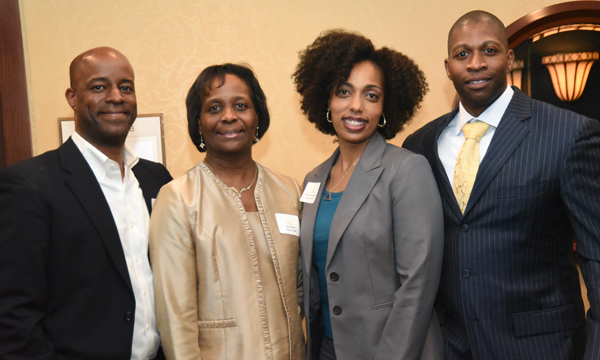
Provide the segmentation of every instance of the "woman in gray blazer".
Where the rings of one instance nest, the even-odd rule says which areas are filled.
[[[305,313],[307,317],[308,358],[312,360],[331,359],[353,360],[443,358],[443,347],[440,330],[433,309],[440,276],[443,248],[443,221],[440,197],[429,165],[423,157],[390,144],[384,140],[393,138],[414,115],[427,90],[424,75],[410,58],[389,48],[375,49],[371,41],[360,35],[334,29],[321,35],[300,54],[300,61],[293,76],[301,98],[302,110],[321,132],[335,136],[339,146],[331,157],[308,174],[304,181],[304,203],[300,237],[302,258]]]

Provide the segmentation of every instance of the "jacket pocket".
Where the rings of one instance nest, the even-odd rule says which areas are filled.
[[[371,309],[374,310],[380,309],[382,308],[391,307],[393,306],[393,302],[385,302],[387,303],[376,304],[371,306]]]
[[[581,325],[583,320],[573,304],[539,311],[517,313],[512,315],[513,332],[515,336],[519,337],[556,332],[575,328]]]
[[[201,329],[215,329],[235,327],[237,326],[237,321],[234,317],[230,319],[214,320],[202,320],[198,321],[198,328]]]
[[[541,181],[543,182],[534,183],[506,188],[497,189],[497,196],[499,199],[510,198],[523,197],[535,195],[543,193],[547,191],[548,185],[548,181]]]

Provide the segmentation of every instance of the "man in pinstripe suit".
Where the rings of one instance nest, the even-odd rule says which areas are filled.
[[[444,268],[436,307],[446,344],[446,358],[452,359],[600,359],[600,122],[529,98],[516,88],[507,86],[506,74],[512,69],[514,54],[508,48],[504,25],[492,14],[475,10],[462,16],[450,30],[448,41],[448,57],[445,61],[447,74],[459,94],[460,104],[457,109],[429,123],[409,137],[404,144],[406,148],[423,155],[429,160],[436,178],[443,202],[445,221],[445,241]],[[458,152],[465,140],[461,125],[476,119],[491,125],[479,142],[480,165],[463,214],[451,189]],[[586,319],[572,248],[573,237],[578,241],[577,256],[587,288],[591,307]]]

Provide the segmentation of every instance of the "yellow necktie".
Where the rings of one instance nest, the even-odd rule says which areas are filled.
[[[459,152],[456,163],[453,184],[453,190],[461,211],[463,214],[466,207],[470,196],[479,166],[479,142],[489,127],[488,123],[478,121],[465,124],[462,129],[466,139]]]

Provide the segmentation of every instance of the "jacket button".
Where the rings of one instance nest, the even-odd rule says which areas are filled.
[[[461,229],[462,232],[467,232],[469,230],[469,226],[466,224],[462,224]]]
[[[470,271],[468,269],[464,269],[462,272],[462,277],[465,278],[469,278],[470,276]]]
[[[338,306],[334,306],[333,309],[333,313],[336,315],[340,315],[342,312],[342,308]]]
[[[127,312],[124,317],[124,319],[128,322],[132,320],[133,318],[133,313],[131,312]]]
[[[339,274],[335,272],[334,272],[330,274],[330,279],[333,281],[338,281],[339,279]]]

